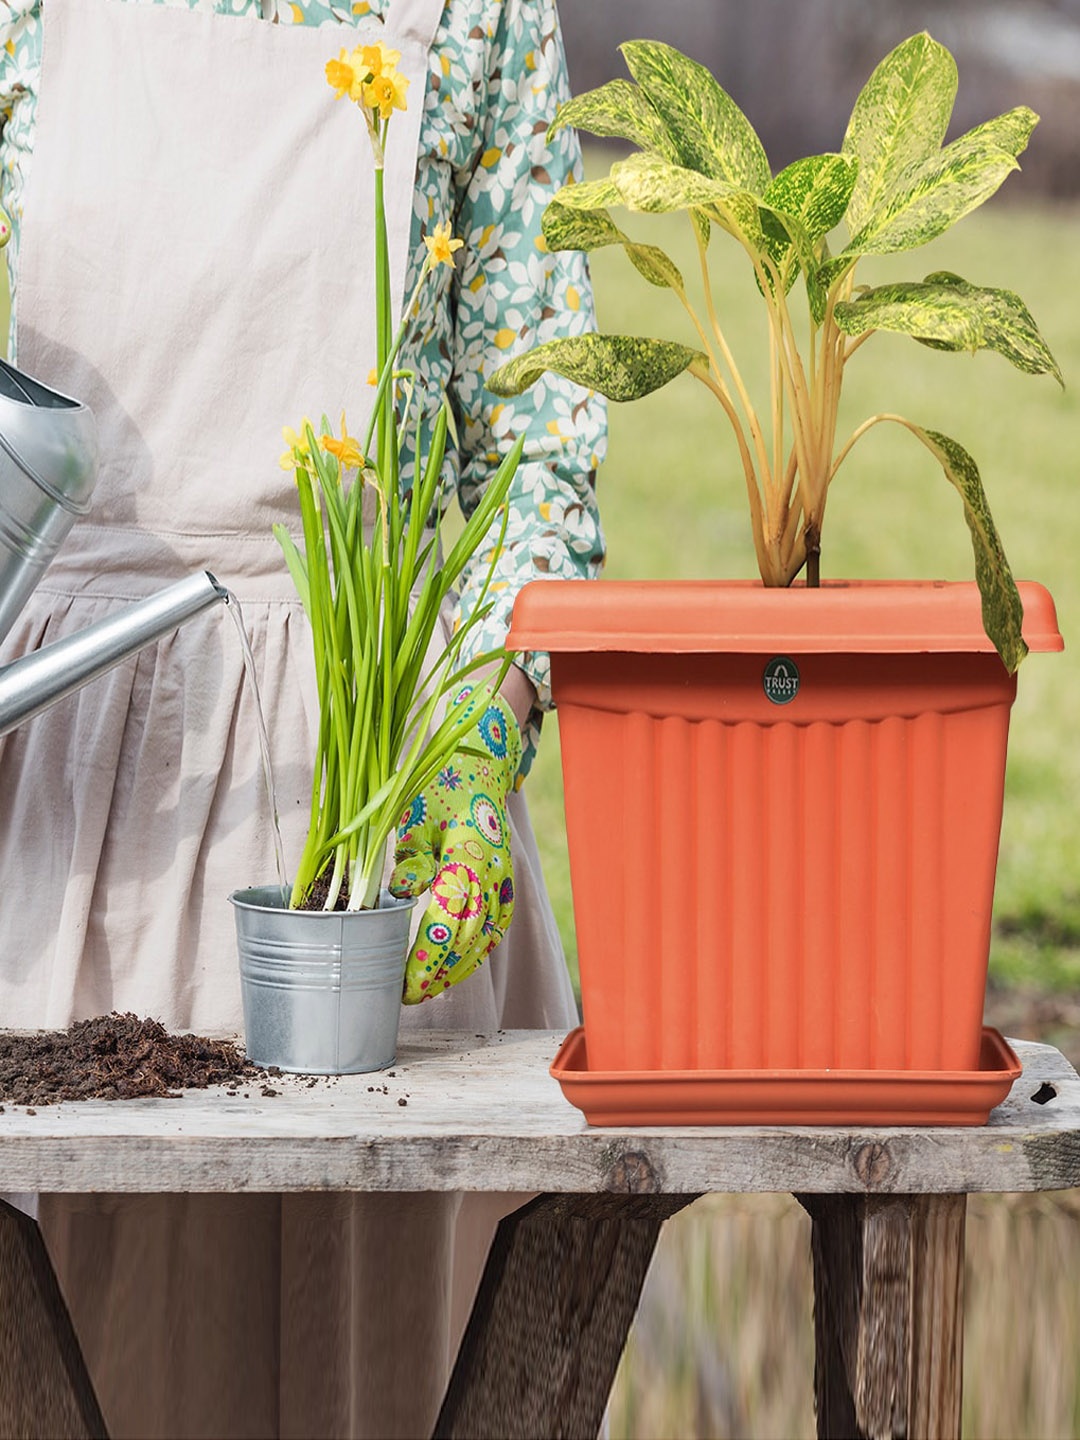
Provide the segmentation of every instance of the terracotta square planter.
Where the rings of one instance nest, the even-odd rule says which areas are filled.
[[[600,1072],[812,1070],[978,1071],[1009,718],[1016,687],[984,634],[977,587],[964,583],[856,583],[777,591],[750,582],[540,582],[524,589],[515,608],[510,647],[550,650],[563,756],[567,824],[589,1069]],[[1026,641],[1032,650],[1062,649],[1052,600],[1042,586],[1023,584]]]

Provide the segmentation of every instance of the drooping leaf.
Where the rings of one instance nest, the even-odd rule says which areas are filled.
[[[856,100],[841,150],[859,161],[858,177],[847,209],[851,234],[857,234],[889,196],[903,173],[940,149],[951,116],[957,88],[957,68],[951,53],[924,32],[906,39],[879,63]]]
[[[615,401],[627,401],[642,397],[670,382],[697,361],[707,365],[707,356],[680,344],[628,336],[590,334],[550,341],[512,360],[497,370],[487,381],[488,389],[503,398],[522,393],[546,372],[551,371],[579,384],[596,390]]]
[[[924,429],[901,417],[890,417],[902,424],[922,442],[941,464],[945,476],[960,494],[972,542],[977,580],[982,600],[983,626],[1009,672],[1013,674],[1027,653],[1027,646],[1022,637],[1023,605],[991,515],[976,462],[957,442],[938,432]]]
[[[547,246],[552,251],[575,250],[590,251],[620,242],[622,234],[605,209],[579,210],[568,207],[563,202],[564,191],[560,191],[547,205],[542,220],[542,229]]]
[[[654,41],[631,41],[620,46],[629,69],[644,94],[663,121],[682,164],[709,177],[761,196],[771,176],[765,150],[747,117],[706,68],[670,46]]]
[[[596,136],[625,139],[645,150],[653,150],[670,159],[678,159],[676,149],[661,118],[637,85],[625,80],[617,79],[574,98],[560,106],[548,132],[548,141],[561,129],[569,124]]]
[[[858,256],[895,253],[918,247],[939,236],[995,193],[1009,173],[1019,168],[1015,155],[994,142],[993,135],[1017,137],[1020,126],[993,128],[985,126],[956,140],[906,173],[901,183],[825,270],[821,278],[826,286]]]
[[[1023,301],[1014,292],[975,286],[950,272],[933,272],[922,283],[900,283],[878,287],[834,308],[838,328],[852,336],[872,329],[904,333],[943,349],[958,351],[995,350],[1028,375],[1049,373],[1063,385],[1060,369]]]
[[[682,276],[674,262],[659,248],[634,242],[615,225],[606,211],[573,211],[561,206],[557,195],[547,206],[543,219],[543,234],[550,250],[581,250],[586,252],[620,243],[634,265],[648,282],[659,287],[670,287],[681,293],[684,288]]]

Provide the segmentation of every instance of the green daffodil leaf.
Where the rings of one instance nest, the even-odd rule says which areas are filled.
[[[746,116],[706,67],[667,45],[652,41],[631,41],[620,47],[634,80],[663,121],[681,164],[704,175],[760,196],[768,185],[771,174],[764,148]]]
[[[661,388],[697,362],[707,365],[707,357],[678,343],[625,336],[589,334],[550,341],[512,360],[497,370],[487,381],[488,388],[497,396],[510,397],[521,393],[547,372],[553,372],[617,401],[627,401],[639,398]]]
[[[901,283],[877,287],[848,302],[839,302],[835,308],[836,323],[843,332],[855,336],[870,330],[883,330],[907,334],[936,348],[957,351],[993,350],[1007,358],[1015,367],[1027,374],[1049,373],[1063,386],[1061,371],[1022,299],[1011,291],[974,286],[950,272],[935,272],[920,283]]]

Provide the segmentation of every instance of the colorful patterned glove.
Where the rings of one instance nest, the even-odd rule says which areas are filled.
[[[388,887],[397,897],[418,896],[430,887],[432,897],[407,963],[403,1002],[411,1005],[438,994],[472,973],[501,940],[512,918],[514,895],[509,825],[505,803],[520,764],[521,740],[518,724],[502,697],[482,687],[469,693],[475,696],[475,722],[464,732],[462,742],[427,790],[416,797],[400,821],[394,868]]]

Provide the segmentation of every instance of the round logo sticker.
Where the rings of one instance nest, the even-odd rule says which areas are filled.
[[[763,676],[763,687],[767,698],[774,704],[783,705],[790,703],[797,695],[800,684],[800,677],[798,668],[794,661],[784,656],[778,656],[770,660],[765,668]]]

